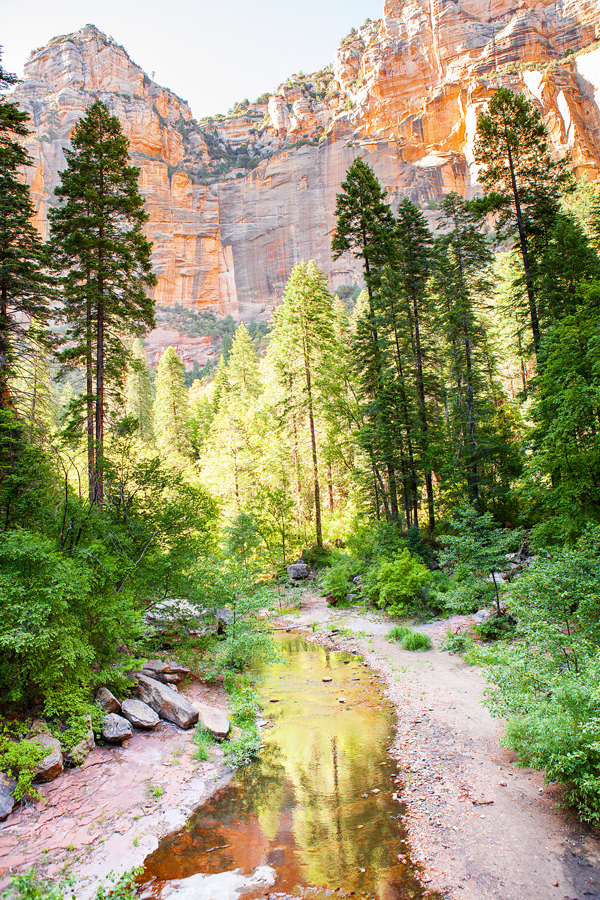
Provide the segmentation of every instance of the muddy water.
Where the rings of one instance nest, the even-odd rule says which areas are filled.
[[[423,890],[411,865],[400,818],[404,808],[395,797],[397,770],[387,751],[393,739],[393,717],[377,679],[356,655],[330,652],[299,637],[286,635],[280,641],[287,665],[272,665],[265,671],[260,690],[265,716],[273,726],[262,728],[263,747],[258,761],[238,772],[237,780],[197,811],[182,831],[166,838],[146,862],[141,896],[174,900],[246,900],[259,897],[320,899],[333,896],[393,900],[423,897]]]

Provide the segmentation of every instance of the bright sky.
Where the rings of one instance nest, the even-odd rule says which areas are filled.
[[[53,36],[73,32],[90,22],[123,45],[133,60],[160,84],[171,89],[188,101],[196,118],[228,110],[234,102],[247,98],[253,100],[264,91],[272,91],[290,75],[301,71],[309,73],[333,62],[334,53],[342,37],[367,18],[381,18],[384,0],[301,0],[292,4],[283,0],[153,0],[32,0],[20,3],[0,0],[0,43],[3,47],[3,68],[22,76],[23,65],[32,49],[45,45]]]

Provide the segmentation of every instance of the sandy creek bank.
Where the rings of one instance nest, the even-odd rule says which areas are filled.
[[[133,737],[122,747],[96,746],[81,768],[67,770],[54,782],[40,786],[41,800],[18,808],[0,827],[0,893],[8,885],[10,875],[34,869],[54,882],[70,871],[77,881],[76,900],[86,900],[95,893],[95,884],[112,871],[120,874],[134,866],[139,866],[148,854],[155,850],[162,836],[182,827],[195,808],[231,779],[231,772],[223,763],[223,751],[215,744],[206,763],[194,760],[193,730],[184,731],[162,720],[153,732],[134,731]],[[186,691],[179,691],[191,701],[198,701],[225,708],[228,698],[222,689],[193,682]]]
[[[514,766],[514,753],[500,747],[503,723],[492,719],[480,702],[484,683],[479,670],[438,649],[449,622],[439,622],[419,627],[433,638],[433,651],[412,654],[385,640],[392,621],[380,614],[333,609],[309,587],[294,591],[300,602],[296,610],[279,615],[278,626],[304,632],[307,637],[332,649],[357,650],[382,677],[399,718],[394,754],[405,777],[403,796],[408,812],[406,819],[414,861],[423,866],[425,886],[453,900],[573,900],[586,897],[600,899],[600,844],[598,834],[579,825],[572,814],[560,806],[562,791],[557,785],[545,785],[540,773]],[[194,761],[192,735],[162,722],[154,733],[137,732],[123,749],[96,747],[81,769],[68,771],[56,781],[41,788],[42,800],[16,811],[0,828],[0,891],[7,886],[9,875],[32,867],[54,880],[68,870],[78,879],[78,900],[90,898],[99,879],[112,870],[120,873],[144,860],[157,847],[160,837],[181,827],[193,811],[231,778],[218,747],[205,763]],[[224,707],[228,698],[218,689],[193,682],[185,696]]]
[[[484,683],[479,668],[469,666],[458,657],[438,650],[448,627],[468,624],[468,616],[417,627],[432,638],[434,650],[412,654],[385,639],[393,621],[381,614],[332,609],[313,590],[300,591],[301,604],[294,613],[279,618],[280,626],[306,631],[309,637],[333,649],[357,650],[382,677],[398,717],[397,736],[393,753],[405,775],[403,798],[408,810],[406,821],[414,861],[423,865],[427,887],[455,900],[573,900],[586,897],[600,900],[600,834],[580,825],[571,812],[560,805],[564,794],[560,786],[544,784],[542,773],[516,766],[514,752],[501,747],[502,721],[494,720],[481,702]],[[325,626],[333,626],[341,631],[331,637]]]

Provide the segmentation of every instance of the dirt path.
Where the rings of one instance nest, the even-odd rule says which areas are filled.
[[[395,755],[405,773],[404,798],[408,812],[406,820],[415,860],[424,864],[430,887],[455,900],[574,900],[578,898],[600,898],[600,842],[598,833],[582,827],[571,813],[560,806],[564,794],[558,785],[545,785],[541,773],[515,766],[515,753],[501,747],[502,723],[492,718],[480,701],[484,684],[479,670],[438,649],[450,622],[437,622],[417,628],[432,637],[434,650],[411,654],[385,638],[393,622],[381,614],[329,608],[323,598],[305,589],[298,610],[277,620],[282,627],[307,630],[309,637],[336,649],[357,649],[382,676],[399,717]],[[465,623],[469,617],[456,617],[450,624]],[[340,630],[332,637],[331,626]]]

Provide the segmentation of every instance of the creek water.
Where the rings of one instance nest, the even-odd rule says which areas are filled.
[[[167,836],[146,862],[140,893],[142,897],[175,900],[246,900],[253,898],[322,900],[329,897],[354,897],[358,900],[405,900],[422,897],[424,890],[411,863],[401,819],[404,809],[398,799],[397,768],[387,752],[393,740],[393,712],[375,675],[355,655],[329,651],[294,634],[278,638],[285,663],[267,666],[259,686],[264,715],[271,725],[262,729],[263,746],[258,760],[238,771],[235,780],[196,812],[180,832]]]

